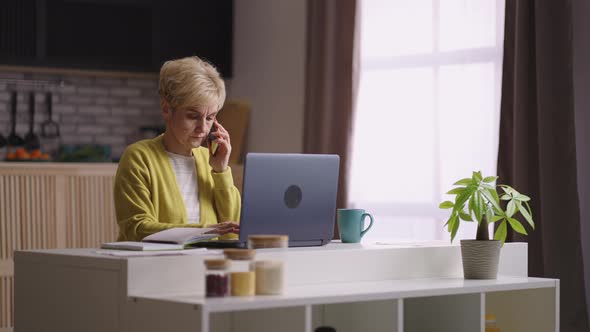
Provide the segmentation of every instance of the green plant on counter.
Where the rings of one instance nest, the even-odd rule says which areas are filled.
[[[471,178],[465,178],[453,183],[455,187],[446,193],[450,195],[455,195],[454,201],[445,201],[439,204],[440,209],[452,209],[450,216],[445,225],[451,234],[451,243],[455,237],[461,221],[471,222],[476,221],[478,225],[476,240],[489,240],[488,224],[500,222],[494,234],[494,240],[498,240],[504,243],[507,236],[507,229],[509,225],[517,233],[528,235],[526,230],[516,216],[519,212],[534,230],[535,227],[529,202],[531,198],[520,193],[508,185],[494,185],[498,177],[494,176],[483,177],[480,171],[474,171]],[[505,211],[500,204],[500,200],[507,202]],[[497,187],[502,188],[503,194],[499,197]]]
[[[62,145],[59,150],[57,156],[56,160],[60,162],[109,162],[112,160],[110,158],[111,150],[110,146],[102,145]]]

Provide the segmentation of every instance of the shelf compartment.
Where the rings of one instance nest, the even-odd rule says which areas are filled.
[[[320,305],[313,306],[313,326],[312,331],[321,326],[330,326],[335,328],[339,332],[373,331],[374,332],[401,332],[400,310],[401,309],[400,300],[394,299],[390,300],[386,300]]]
[[[515,290],[509,291],[489,292],[485,294],[485,313],[496,315],[497,325],[502,331],[522,331],[551,332],[558,331],[559,304],[557,296],[558,292],[558,288],[535,288],[531,289]]]
[[[451,295],[429,297],[407,298],[403,300],[403,332],[466,332],[481,331],[481,312],[482,308],[481,293],[473,294]]]
[[[210,332],[227,332],[246,331],[269,332],[281,331],[284,332],[297,332],[306,331],[305,306],[300,306],[296,307],[291,307],[268,309],[247,310],[235,312],[210,313]]]

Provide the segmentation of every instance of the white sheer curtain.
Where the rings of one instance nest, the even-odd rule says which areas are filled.
[[[439,210],[438,205],[454,181],[470,175],[472,170],[481,170],[486,174],[496,174],[504,16],[504,0],[360,0],[361,12],[361,75],[352,149],[349,206],[368,210],[375,218],[373,229],[364,237],[363,242],[388,241],[421,241],[450,239],[449,235],[443,227],[448,211]],[[475,238],[475,224],[461,225],[457,238]]]

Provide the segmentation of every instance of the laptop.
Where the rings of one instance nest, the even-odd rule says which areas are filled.
[[[333,237],[339,169],[339,155],[258,153],[248,153],[245,158],[239,240],[221,240],[197,242],[198,247],[221,248],[232,247],[246,248],[249,235],[264,234],[274,234],[289,235],[289,247],[312,246],[320,246],[329,243]]]

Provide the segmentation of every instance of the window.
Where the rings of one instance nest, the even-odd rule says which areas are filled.
[[[361,67],[359,93],[353,133],[349,206],[365,209],[375,217],[373,228],[362,241],[371,242],[382,240],[409,241],[447,240],[451,237],[443,227],[448,211],[438,210],[438,203],[447,198],[444,194],[457,179],[470,175],[472,170],[480,170],[487,175],[496,174],[504,16],[504,0],[361,0]],[[475,238],[476,225],[463,223],[456,238]]]

